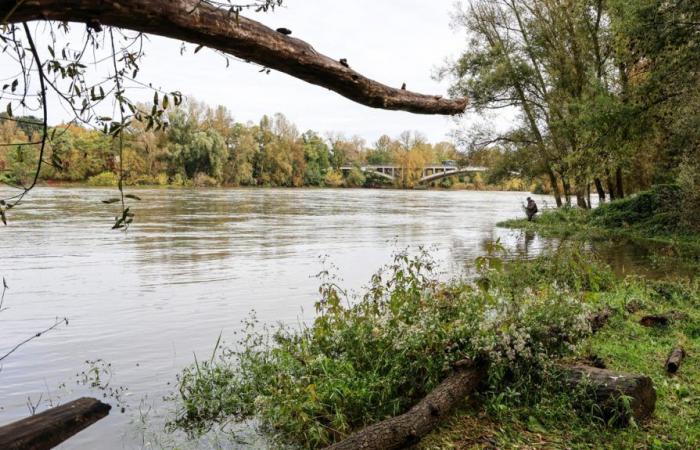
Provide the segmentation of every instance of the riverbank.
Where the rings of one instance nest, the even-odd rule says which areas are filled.
[[[682,257],[700,260],[700,233],[692,229],[693,224],[689,224],[680,209],[675,186],[661,185],[625,199],[603,204],[592,210],[585,210],[578,208],[565,208],[546,210],[537,215],[533,221],[522,219],[513,219],[497,223],[498,226],[535,232],[543,236],[568,238],[585,241],[605,239],[622,239],[638,241],[664,247]]]
[[[125,183],[125,190],[132,189],[286,189],[308,189],[312,190],[325,189],[369,189],[392,190],[468,191],[477,192],[527,192],[527,187],[519,182],[506,182],[498,185],[455,182],[448,186],[443,184],[431,185],[420,185],[412,187],[402,187],[389,184],[375,184],[363,186],[353,186],[342,184],[335,186],[328,185],[324,186],[313,185],[291,186],[258,185],[260,186],[209,183],[197,184],[189,180],[184,182],[144,183]],[[118,188],[118,180],[111,178],[102,178],[92,181],[75,182],[59,180],[43,180],[37,185],[43,187],[66,188]]]
[[[169,425],[196,435],[228,420],[255,420],[274,446],[288,443],[301,448],[321,448],[365,426],[405,412],[445,378],[456,361],[488,357],[491,363],[485,385],[462,408],[422,442],[421,449],[544,447],[553,448],[696,448],[700,442],[700,366],[693,355],[700,351],[700,285],[687,280],[653,281],[638,277],[616,278],[611,269],[577,246],[565,246],[558,252],[530,260],[502,261],[498,244],[476,261],[476,280],[455,279],[446,283],[437,283],[428,254],[411,257],[403,253],[374,278],[367,290],[350,299],[332,282],[322,284],[316,320],[306,328],[259,328],[251,321],[237,348],[219,348],[220,356],[188,368],[179,377],[178,415]],[[581,360],[620,371],[651,377],[657,394],[656,412],[650,420],[623,428],[616,427],[607,412],[593,401],[588,391],[566,388],[556,364]],[[664,362],[670,350],[681,345],[689,355],[676,376],[665,375]],[[603,308],[611,311],[608,322],[594,334],[586,318]],[[646,328],[639,320],[649,314],[672,314],[666,326]],[[616,417],[625,414],[630,405],[623,400],[614,406]]]

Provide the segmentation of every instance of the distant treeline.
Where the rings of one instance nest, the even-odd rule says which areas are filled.
[[[313,131],[302,133],[284,115],[264,116],[257,124],[236,122],[224,106],[213,108],[196,101],[189,101],[169,111],[167,128],[156,131],[134,121],[126,134],[122,153],[125,184],[129,185],[262,186],[296,187],[307,186],[353,187],[386,185],[391,182],[362,172],[359,167],[364,164],[391,164],[403,168],[403,176],[393,182],[396,187],[414,187],[423,166],[451,160],[466,164],[492,165],[499,157],[498,151],[471,155],[468,159],[449,142],[430,143],[418,133],[404,132],[396,140],[384,135],[370,146],[360,137],[345,138],[342,134],[331,134],[324,137]],[[119,148],[110,136],[100,131],[71,124],[54,126],[44,159],[48,164],[42,170],[41,179],[46,181],[85,182],[92,185],[109,186],[118,184],[120,163]],[[37,145],[13,145],[38,141],[42,123],[35,117],[10,118],[0,115],[0,179],[6,183],[19,184],[32,177],[36,167]],[[440,187],[521,189],[525,187],[519,180],[486,180],[482,174],[440,180]],[[348,172],[339,169],[348,166],[356,167]]]

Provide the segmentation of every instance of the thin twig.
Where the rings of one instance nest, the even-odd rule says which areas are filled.
[[[16,345],[10,350],[0,358],[1,362],[21,347],[31,341],[50,331],[56,328],[62,324],[68,325],[68,319],[64,317],[61,319],[57,319],[55,323],[51,326],[42,331],[41,331],[22,341]]]

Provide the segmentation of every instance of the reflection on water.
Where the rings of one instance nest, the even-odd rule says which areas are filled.
[[[21,340],[59,316],[68,316],[71,324],[33,342],[4,363],[0,376],[0,424],[27,415],[26,398],[57,395],[56,387],[63,381],[73,386],[76,372],[84,367],[84,361],[101,358],[112,363],[115,373],[112,385],[127,385],[133,395],[130,403],[135,406],[144,394],[157,403],[180,368],[192,362],[194,353],[208,355],[220,332],[229,337],[253,308],[262,321],[294,323],[311,318],[318,284],[314,276],[322,267],[319,257],[326,255],[336,266],[345,286],[358,290],[397,248],[422,245],[437,247],[436,255],[448,273],[461,272],[493,240],[499,238],[514,254],[533,255],[561,243],[521,232],[494,228],[497,222],[520,215],[526,193],[363,190],[133,190],[143,201],[133,206],[137,219],[128,233],[110,231],[116,209],[99,201],[114,194],[102,189],[37,188],[23,207],[12,212],[9,225],[2,229],[3,254],[0,271],[10,286],[5,304],[11,308],[0,315],[1,349]],[[129,415],[116,412],[65,444],[62,448],[131,448],[140,445],[129,436]],[[86,393],[73,387],[65,401]],[[548,199],[536,198],[542,208]]]

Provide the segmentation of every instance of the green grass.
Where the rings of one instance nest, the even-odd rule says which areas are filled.
[[[466,448],[620,448],[683,449],[700,448],[700,361],[697,357],[700,351],[700,287],[697,282],[651,282],[640,279],[630,279],[616,285],[613,290],[596,294],[596,301],[611,305],[616,312],[608,324],[599,332],[581,342],[576,351],[576,357],[584,358],[595,355],[603,360],[610,369],[651,376],[657,392],[656,412],[652,420],[623,429],[608,426],[579,413],[568,394],[543,386],[544,392],[540,401],[529,404],[503,399],[484,398],[478,403],[467,406],[442,427],[425,440],[421,447],[425,449]],[[643,314],[676,311],[685,316],[663,328],[646,328],[637,323]],[[678,374],[670,376],[664,372],[664,362],[671,348],[682,345],[688,353]],[[633,302],[642,305],[642,310],[629,314],[624,306]]]
[[[681,255],[696,259],[700,258],[700,234],[685,225],[686,221],[680,208],[679,189],[673,185],[659,185],[649,190],[624,199],[603,204],[591,211],[568,207],[545,211],[539,214],[530,222],[525,219],[516,219],[500,222],[498,226],[528,230],[550,237],[564,237],[578,240],[615,239],[625,239],[665,246],[672,249]]]
[[[373,277],[365,293],[349,299],[329,278],[321,285],[317,319],[310,326],[267,328],[250,322],[237,345],[217,344],[218,352],[182,371],[175,398],[178,411],[169,428],[198,435],[232,422],[255,423],[274,445],[316,449],[328,445],[367,425],[406,411],[444,378],[453,363],[466,357],[491,360],[486,387],[421,445],[427,449],[487,447],[494,448],[697,448],[700,443],[700,368],[695,356],[700,350],[700,288],[697,283],[649,281],[641,278],[616,279],[612,270],[575,246],[532,260],[502,261],[497,244],[476,262],[477,278],[473,281],[458,279],[445,283],[437,282],[429,256],[398,254],[395,262]],[[650,422],[623,429],[608,425],[586,393],[564,388],[554,362],[591,356],[601,357],[612,368],[651,376],[658,391],[657,413]],[[646,329],[637,324],[640,313],[679,311],[686,316],[664,329]],[[677,376],[670,378],[662,372],[666,354],[677,344],[684,345],[689,355]],[[591,334],[585,316],[605,306],[614,310],[610,323],[596,335]],[[624,306],[637,302],[643,309],[630,315]]]

